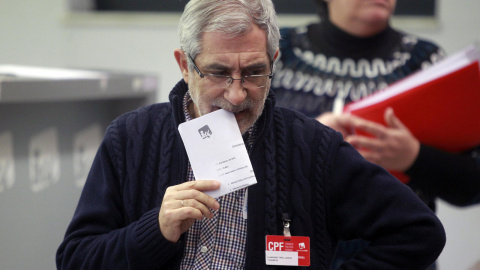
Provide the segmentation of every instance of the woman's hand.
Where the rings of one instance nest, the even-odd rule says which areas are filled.
[[[364,158],[389,170],[404,171],[411,167],[418,155],[420,147],[420,142],[414,137],[406,126],[396,117],[392,108],[387,108],[384,115],[386,126],[370,121],[356,117],[349,120],[349,124],[352,128],[364,131],[374,136],[370,137],[354,134],[346,136],[346,141],[352,144],[361,153]]]

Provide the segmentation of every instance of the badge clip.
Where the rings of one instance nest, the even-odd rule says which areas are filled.
[[[289,217],[288,213],[283,213],[283,217],[282,217],[284,229],[284,231],[283,233],[285,237],[291,237],[290,227],[290,223],[291,221]]]

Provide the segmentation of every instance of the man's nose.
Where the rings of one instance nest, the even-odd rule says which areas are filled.
[[[246,99],[247,95],[247,90],[243,87],[242,80],[236,79],[237,80],[233,80],[231,84],[226,89],[224,94],[224,98],[232,104],[234,105],[238,105],[240,104]]]

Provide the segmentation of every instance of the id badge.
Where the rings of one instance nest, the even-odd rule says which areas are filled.
[[[294,266],[310,266],[310,238],[301,236],[292,236],[288,237],[279,235],[266,235],[266,264],[269,265]]]

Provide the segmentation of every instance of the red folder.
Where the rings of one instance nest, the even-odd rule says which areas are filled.
[[[474,46],[470,46],[433,66],[418,72],[400,81],[393,84],[382,91],[356,102],[348,104],[344,109],[344,111],[385,125],[384,118],[384,112],[387,107],[392,107],[396,115],[409,129],[416,138],[424,144],[451,152],[458,152],[472,148],[480,144],[480,71],[479,67],[480,51]],[[395,172],[391,172],[403,182],[408,182],[407,176]],[[356,132],[368,135],[360,131]]]

